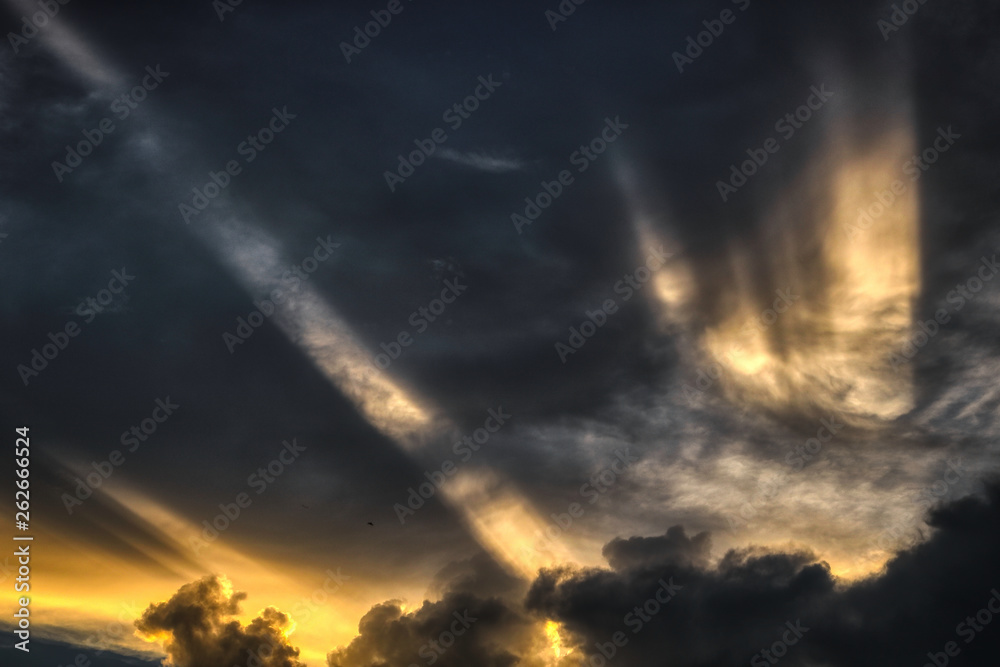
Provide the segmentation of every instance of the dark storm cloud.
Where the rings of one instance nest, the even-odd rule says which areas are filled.
[[[501,667],[517,664],[518,654],[526,648],[530,619],[519,612],[511,609],[498,599],[484,599],[471,594],[448,594],[435,603],[425,602],[417,611],[403,614],[398,603],[388,602],[372,608],[359,622],[359,635],[349,646],[331,652],[327,659],[329,667],[367,667],[384,664],[405,666],[423,663],[454,667],[472,664]]]
[[[136,622],[136,628],[141,632],[160,641],[175,667],[212,667],[250,665],[257,667],[303,667],[298,658],[299,650],[291,645],[282,633],[289,628],[291,621],[287,615],[271,607],[266,608],[246,626],[233,618],[240,610],[240,605],[248,596],[244,593],[227,591],[219,578],[212,576],[182,586],[168,601],[150,605]]]
[[[400,601],[388,601],[373,607],[359,622],[359,636],[347,646],[331,651],[327,660],[329,667],[371,667],[375,665],[409,666],[415,664],[438,664],[446,667],[476,664],[491,667],[505,667],[519,664],[522,657],[532,655],[537,649],[537,619],[524,612],[514,600],[526,590],[525,583],[506,574],[489,559],[477,557],[470,560],[452,563],[441,571],[436,578],[444,590],[437,602],[424,601],[418,609],[403,612]]]
[[[634,569],[653,564],[661,565],[667,563],[688,568],[705,566],[710,555],[710,535],[705,531],[689,539],[682,527],[676,526],[669,529],[665,535],[652,538],[642,538],[616,539],[606,545],[603,550],[603,555],[613,569],[618,570]]]
[[[991,484],[982,497],[969,497],[931,511],[927,523],[936,532],[928,542],[897,555],[881,573],[852,585],[836,583],[827,565],[811,553],[749,548],[730,551],[713,566],[704,557],[707,533],[689,539],[679,525],[659,537],[618,539],[605,546],[611,569],[555,569],[541,572],[525,596],[522,585],[509,580],[497,589],[485,582],[497,580],[486,563],[455,563],[439,575],[454,580],[438,602],[425,601],[418,610],[405,612],[396,600],[374,606],[359,623],[360,636],[348,646],[331,652],[328,663],[334,667],[405,667],[436,655],[438,664],[511,665],[534,658],[530,627],[545,619],[558,620],[568,632],[565,646],[575,648],[571,664],[605,664],[599,656],[615,654],[610,664],[645,666],[668,654],[678,667],[775,664],[767,654],[792,667],[821,664],[833,667],[923,664],[930,653],[952,650],[951,665],[984,665],[1000,657],[994,635],[1000,612],[980,610],[1000,607],[995,565],[1000,554],[1000,484]],[[464,629],[458,618],[472,621],[465,636],[448,637],[449,630]],[[437,643],[443,632],[447,650]]]
[[[485,554],[480,554],[468,559],[450,563],[439,571],[434,578],[429,592],[435,595],[442,595],[446,593],[473,593],[487,597],[503,597],[527,588],[527,582],[510,575],[491,558]]]
[[[1000,484],[989,485],[983,498],[969,497],[933,511],[927,522],[936,532],[928,542],[897,555],[881,573],[852,586],[837,586],[826,565],[811,554],[749,549],[729,551],[715,567],[703,568],[680,563],[663,547],[664,537],[634,538],[628,542],[664,553],[658,562],[651,558],[624,568],[577,573],[545,572],[534,582],[526,607],[562,622],[585,639],[582,643],[588,655],[599,655],[596,644],[608,645],[614,632],[624,631],[629,643],[618,649],[613,665],[653,665],[659,656],[668,655],[678,667],[709,665],[773,664],[755,656],[784,639],[796,639],[780,662],[791,667],[815,665],[846,666],[920,665],[927,661],[927,653],[941,653],[950,641],[960,650],[949,665],[988,665],[1000,657],[996,638],[998,614],[992,611],[975,618],[994,598],[993,609],[1000,609],[995,563],[1000,555]],[[683,589],[655,616],[641,606],[655,592],[659,580],[669,577]],[[789,632],[785,622],[800,623],[801,638]],[[675,540],[684,534],[674,527]]]

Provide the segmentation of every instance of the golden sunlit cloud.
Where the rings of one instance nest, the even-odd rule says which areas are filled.
[[[451,506],[464,508],[464,517],[470,529],[484,547],[510,572],[531,580],[541,568],[564,563],[580,563],[570,552],[561,538],[549,539],[546,531],[552,531],[552,524],[545,521],[519,493],[495,471],[462,469],[442,489]]]
[[[557,622],[549,620],[545,625],[545,633],[550,642],[553,658],[558,661],[568,652],[564,649],[562,638],[560,631],[560,626]]]
[[[708,356],[724,368],[722,383],[735,399],[782,411],[810,400],[817,408],[867,426],[897,417],[913,408],[912,380],[907,369],[893,369],[889,359],[908,337],[913,320],[913,304],[919,289],[919,237],[916,188],[909,188],[887,209],[878,225],[856,234],[847,233],[861,211],[870,206],[876,193],[886,189],[913,149],[912,131],[902,121],[866,147],[853,146],[845,130],[834,131],[820,168],[809,170],[816,183],[792,185],[811,191],[818,187],[826,190],[825,196],[817,196],[811,224],[791,225],[791,216],[803,214],[775,206],[765,224],[767,243],[772,244],[763,256],[750,257],[744,249],[729,249],[730,273],[735,279],[730,293],[719,295],[725,315],[705,329],[703,344]],[[762,268],[771,286],[760,299],[753,288],[755,272]]]
[[[226,577],[210,576],[184,585],[166,601],[149,605],[135,624],[145,639],[162,643],[170,664],[179,667],[195,667],[201,665],[224,665],[255,664],[261,667],[305,667],[299,660],[300,651],[287,641],[294,627],[288,615],[273,607],[265,608],[245,625],[235,619],[248,594],[234,591]]]
[[[732,400],[782,412],[803,410],[836,413],[859,425],[871,426],[904,414],[914,406],[910,370],[892,368],[889,357],[905,342],[913,322],[913,303],[920,289],[918,191],[910,186],[887,206],[876,224],[857,229],[859,213],[878,203],[875,195],[888,189],[915,148],[909,114],[900,112],[877,138],[857,139],[859,133],[844,119],[834,125],[813,163],[776,200],[764,214],[756,240],[727,243],[719,259],[697,263],[679,257],[656,276],[657,293],[667,321],[695,328],[703,367],[711,369]],[[656,241],[656,234],[642,218],[633,218],[641,247]],[[712,308],[698,308],[698,302],[710,293]],[[690,310],[701,311],[700,323],[691,321]]]
[[[913,122],[904,92],[892,101],[895,109],[874,125],[844,93],[828,109],[834,120],[812,129],[824,134],[807,166],[764,207],[751,235],[723,242],[715,255],[690,256],[669,235],[669,220],[654,224],[627,163],[616,164],[616,173],[630,213],[640,257],[647,246],[662,243],[678,248],[675,256],[654,277],[654,302],[686,365],[677,393],[698,404],[715,392],[737,407],[813,421],[830,416],[859,431],[851,436],[878,448],[879,430],[914,408],[914,384],[910,367],[894,368],[891,361],[913,330],[915,300],[920,293],[919,190],[911,183],[884,205],[877,196],[890,189],[915,151]],[[762,462],[740,442],[733,442],[727,454],[711,462],[700,460],[699,435],[683,437],[682,460],[660,471],[647,468],[637,473],[649,486],[668,478],[671,493],[657,500],[662,511],[685,512],[695,508],[726,517],[738,516],[752,498],[767,497],[742,520],[740,532],[718,531],[716,544],[725,548],[751,543],[776,546],[793,543],[817,550],[840,576],[852,579],[879,570],[897,544],[872,546],[884,525],[920,525],[922,508],[911,508],[906,493],[880,491],[871,480],[856,480],[849,491],[829,459],[803,475],[789,475],[783,462]],[[762,492],[769,478],[780,478],[779,490]],[[927,459],[907,464],[914,470],[931,464]],[[862,214],[875,210],[874,224]]]

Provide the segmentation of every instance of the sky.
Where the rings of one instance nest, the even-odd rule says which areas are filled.
[[[30,520],[19,528],[14,487],[0,499],[12,545],[1,555],[3,664],[210,667],[602,667],[988,665],[1000,658],[1000,543],[998,279],[1000,6],[987,0],[765,4],[759,0],[648,2],[215,2],[127,3],[3,0],[0,54],[0,279],[2,431],[12,443],[29,428]],[[16,549],[30,544],[30,578],[19,592]],[[16,609],[30,609],[30,644],[16,634]]]

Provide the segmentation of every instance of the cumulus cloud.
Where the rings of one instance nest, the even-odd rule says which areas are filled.
[[[435,578],[432,589],[442,592],[439,601],[424,601],[418,608],[409,610],[401,600],[390,600],[372,607],[359,623],[359,634],[349,645],[330,652],[327,659],[328,667],[389,667],[434,664],[443,667],[474,665],[497,667],[543,665],[537,657],[546,647],[541,619],[525,611],[520,603],[528,583],[509,575],[484,553],[469,559],[452,563],[444,567]]]
[[[713,568],[701,569],[694,560],[678,556],[678,545],[686,545],[683,530],[673,527],[665,536],[614,541],[605,550],[613,569],[542,571],[527,597],[526,608],[560,622],[580,638],[578,650],[588,657],[615,650],[615,664],[622,667],[656,664],[668,654],[674,667],[692,667],[708,665],[770,664],[764,651],[789,667],[919,665],[954,641],[958,652],[949,665],[994,665],[1000,655],[994,628],[984,621],[996,615],[988,607],[1000,608],[996,563],[1000,561],[1000,483],[989,484],[984,497],[971,496],[932,511],[927,521],[934,534],[929,541],[899,554],[878,574],[848,587],[831,575],[829,566],[807,551],[774,551],[751,547],[727,552]],[[668,604],[649,604],[664,580],[681,588]],[[615,632],[623,632],[627,643],[622,647],[609,645]],[[591,664],[604,664],[596,657]]]
[[[933,509],[926,519],[932,538],[895,556],[881,573],[848,585],[811,551],[791,547],[781,550],[753,546],[730,550],[713,562],[708,532],[689,537],[681,526],[673,526],[664,535],[613,540],[603,548],[609,568],[560,567],[542,570],[531,584],[501,575],[486,558],[451,564],[437,579],[451,578],[441,599],[410,611],[396,599],[376,605],[362,618],[357,639],[328,655],[328,667],[408,667],[421,664],[555,666],[612,664],[623,667],[658,665],[667,654],[673,667],[773,664],[771,657],[790,667],[877,667],[922,664],[954,642],[950,665],[995,665],[1000,650],[987,634],[996,632],[989,622],[1000,603],[995,565],[1000,559],[1000,480],[987,485],[985,492]]]
[[[240,611],[240,603],[247,597],[246,593],[232,591],[227,581],[217,576],[209,576],[183,586],[166,602],[151,604],[136,622],[137,629],[148,638],[161,642],[171,664],[177,667],[305,667],[298,659],[299,650],[289,644],[284,634],[292,626],[289,616],[272,607],[266,608],[246,626],[234,618]]]
[[[328,667],[376,667],[384,665],[438,664],[444,667],[456,667],[473,664],[494,667],[522,664],[520,658],[530,646],[531,619],[497,598],[482,598],[470,593],[450,593],[438,602],[424,602],[420,608],[411,613],[404,612],[400,602],[390,601],[374,606],[361,620],[359,626],[360,635],[346,647],[337,649],[328,655]]]
[[[431,592],[441,592],[438,601],[425,600],[418,608],[410,608],[401,600],[390,600],[374,606],[359,622],[359,635],[348,645],[330,652],[327,657],[328,667],[409,667],[432,664],[444,667],[513,667],[578,667],[578,661],[561,642],[572,640],[567,634],[556,631],[551,621],[522,604],[530,582],[509,575],[485,553],[468,559],[451,563],[443,568],[434,579]]]
[[[702,532],[689,539],[682,526],[673,526],[664,536],[648,538],[636,537],[625,539],[617,538],[605,546],[602,553],[613,569],[621,570],[643,566],[654,563],[669,563],[686,567],[698,567],[706,564],[710,555],[711,541],[709,533]]]

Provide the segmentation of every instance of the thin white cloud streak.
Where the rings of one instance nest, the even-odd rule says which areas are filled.
[[[64,16],[67,5],[58,4],[60,12],[36,29],[39,31],[29,41],[38,40],[67,66],[90,84],[99,88],[104,92],[119,86],[126,85],[124,77],[93,45],[88,43],[78,30],[71,26]],[[6,0],[13,14],[19,17],[16,33],[19,35],[23,25],[20,17],[26,17],[30,20],[36,14],[47,15],[38,4],[27,0]]]
[[[523,170],[525,165],[523,161],[513,158],[490,155],[482,153],[461,153],[453,149],[443,149],[436,155],[441,159],[478,170],[493,173],[505,173]]]

